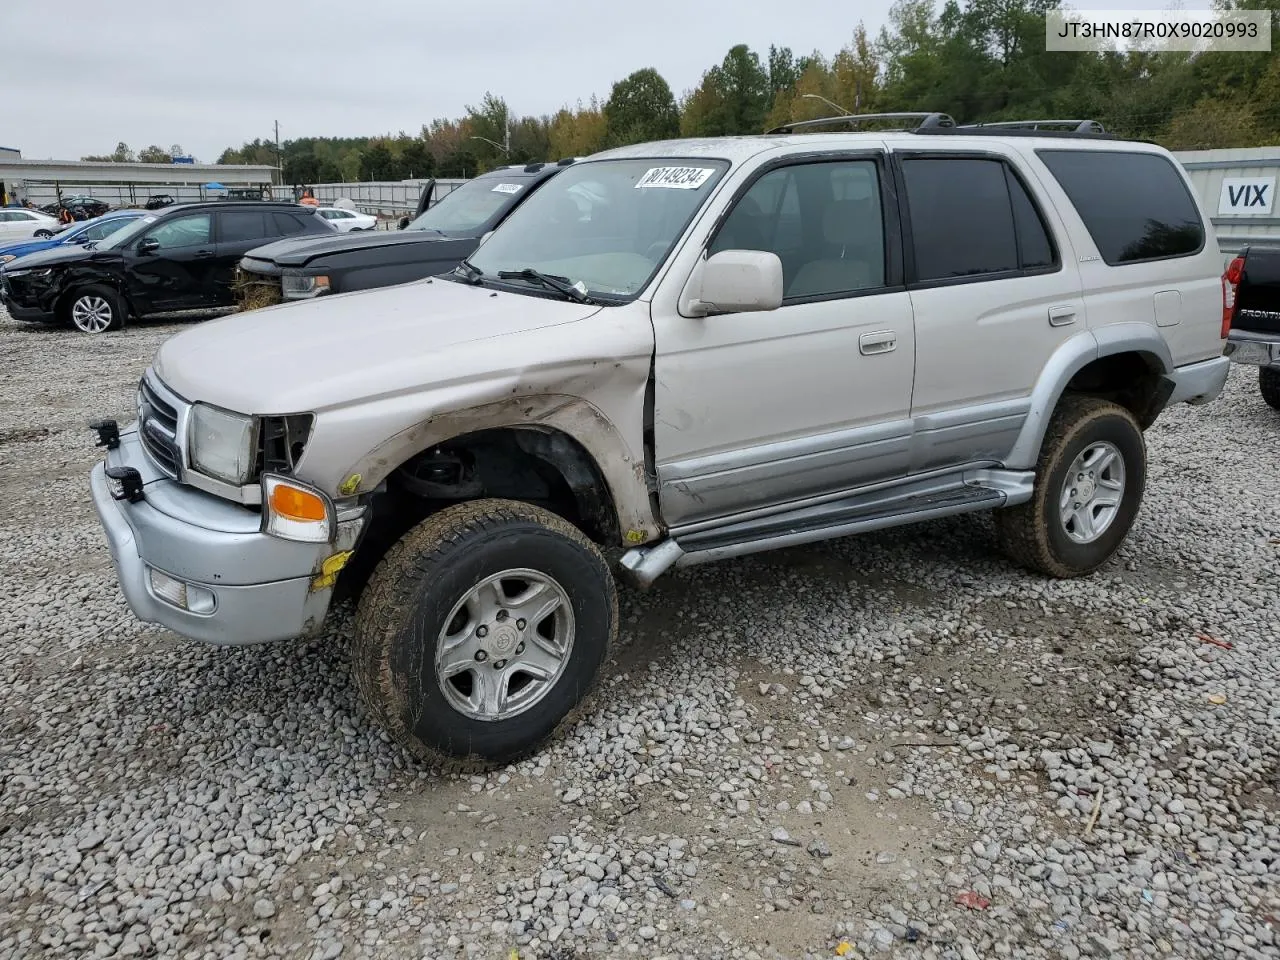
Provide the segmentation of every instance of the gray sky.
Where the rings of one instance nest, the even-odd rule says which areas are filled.
[[[763,56],[771,42],[803,54],[817,49],[829,56],[850,40],[860,18],[874,37],[886,19],[891,0],[864,0],[858,5],[815,0],[647,0],[633,3],[604,0],[478,0],[472,3],[425,0],[222,0],[208,5],[158,0],[4,0],[0,7],[0,30],[5,40],[0,66],[0,144],[20,149],[25,157],[68,159],[111,151],[120,139],[134,147],[180,144],[203,161],[213,161],[225,147],[272,134],[272,121],[279,120],[282,140],[304,135],[363,136],[404,130],[413,134],[434,117],[458,117],[489,90],[506,99],[515,115],[544,114],[595,94],[605,99],[612,83],[639,67],[654,66],[680,97],[735,43],[746,43]],[[1163,9],[1170,0],[1094,0],[1071,4],[1079,9]],[[1207,8],[1209,0],[1185,0],[1185,8]]]

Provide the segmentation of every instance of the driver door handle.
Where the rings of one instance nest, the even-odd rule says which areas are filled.
[[[214,257],[214,251],[210,250],[199,250],[194,255],[195,259],[206,259]]]
[[[880,354],[894,351],[896,347],[896,332],[889,330],[863,333],[859,338],[859,345],[860,353],[864,355]]]

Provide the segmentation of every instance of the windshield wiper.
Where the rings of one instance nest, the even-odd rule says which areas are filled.
[[[475,285],[481,284],[484,274],[482,270],[465,259],[457,264],[453,272],[461,275],[466,282]]]
[[[497,276],[501,279],[524,279],[540,283],[544,286],[556,290],[568,299],[578,303],[589,304],[594,303],[581,282],[575,283],[570,282],[568,278],[543,273],[533,268],[526,268],[519,270],[498,271]]]

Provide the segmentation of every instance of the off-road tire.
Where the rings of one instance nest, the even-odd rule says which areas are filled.
[[[356,611],[352,658],[356,682],[364,703],[390,736],[418,759],[452,770],[473,770],[508,764],[531,754],[579,709],[594,689],[618,632],[618,604],[613,576],[599,549],[575,527],[549,511],[516,501],[487,499],[452,506],[425,519],[401,538],[379,563],[364,591]],[[564,671],[545,696],[523,712],[506,720],[485,721],[469,718],[449,704],[437,678],[433,658],[441,628],[455,603],[485,577],[511,568],[529,568],[554,577],[570,598],[575,622],[575,640]]]
[[[1093,397],[1068,397],[1059,402],[1043,441],[1037,465],[1033,497],[1028,502],[996,511],[995,524],[1001,548],[1016,563],[1054,578],[1066,579],[1087,575],[1105,564],[1118,550],[1135,521],[1145,486],[1145,443],[1141,429],[1131,412],[1119,405]],[[1061,523],[1058,500],[1067,472],[1076,456],[1090,444],[1104,440],[1116,445],[1124,461],[1125,482],[1119,510],[1109,527],[1093,543],[1081,544],[1069,539]]]
[[[1274,409],[1280,410],[1280,368],[1274,367],[1259,367],[1259,389],[1264,402]]]
[[[64,322],[81,332],[93,335],[121,329],[127,316],[127,309],[123,300],[117,292],[109,287],[101,285],[88,285],[74,290],[63,298],[60,312]],[[75,319],[76,304],[86,298],[96,298],[104,302],[110,310],[110,321],[103,329],[97,330],[86,329],[78,324]]]

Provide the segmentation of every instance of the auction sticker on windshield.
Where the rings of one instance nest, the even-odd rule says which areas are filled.
[[[715,172],[714,168],[678,167],[659,167],[648,170],[636,184],[636,188],[658,188],[697,189]]]
[[[492,192],[499,192],[507,194],[515,194],[522,189],[522,184],[504,183],[498,183],[492,190]]]

